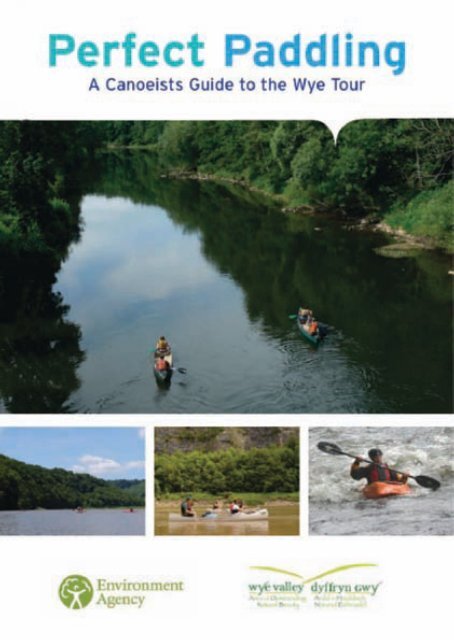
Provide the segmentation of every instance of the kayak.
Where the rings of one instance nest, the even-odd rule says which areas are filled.
[[[377,481],[365,486],[362,491],[365,498],[374,499],[396,495],[404,495],[410,493],[410,487],[406,484],[395,482],[383,482]]]
[[[172,372],[173,360],[173,356],[171,352],[166,353],[164,358],[169,365],[169,368],[164,370],[157,370],[157,361],[159,360],[160,356],[158,351],[155,351],[154,358],[154,372],[156,379],[158,383],[164,383],[170,381],[173,371]]]
[[[298,328],[301,334],[310,342],[314,345],[318,345],[321,342],[322,338],[320,334],[318,333],[314,335],[310,334],[306,327],[303,323],[302,324],[297,316],[297,320],[296,320]]]
[[[262,509],[249,513],[247,512],[240,512],[235,514],[231,514],[228,512],[217,513],[213,512],[204,517],[199,516],[189,517],[178,514],[169,514],[169,521],[176,522],[187,522],[185,523],[194,522],[213,522],[232,523],[240,521],[243,522],[268,520],[269,514],[267,509]]]

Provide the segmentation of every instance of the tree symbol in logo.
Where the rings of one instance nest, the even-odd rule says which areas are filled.
[[[79,575],[72,575],[65,578],[62,582],[59,588],[59,597],[63,604],[70,609],[81,609],[86,607],[91,601],[93,597],[93,588],[90,582],[86,577]]]

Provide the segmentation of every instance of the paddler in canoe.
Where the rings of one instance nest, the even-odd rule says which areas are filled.
[[[164,355],[158,355],[160,356],[155,359],[155,367],[158,372],[167,372],[171,369],[171,365],[170,364]]]
[[[171,348],[170,345],[166,339],[165,336],[161,336],[157,341],[155,350],[157,355],[165,355],[171,352]]]
[[[230,505],[229,506],[229,510],[231,515],[235,515],[239,513],[243,510],[243,501],[241,500],[234,499]]]
[[[194,517],[197,515],[196,514],[193,508],[194,506],[193,500],[192,500],[191,496],[187,496],[182,502],[180,506],[180,512],[182,517]]]
[[[169,382],[173,372],[173,357],[171,348],[169,343],[163,335],[157,341],[154,353],[154,368],[155,376],[158,382],[158,383]]]
[[[389,469],[387,464],[383,462],[383,452],[378,448],[373,448],[368,451],[368,456],[372,462],[365,467],[361,467],[361,463],[365,461],[361,458],[357,456],[351,466],[350,471],[351,478],[358,481],[366,478],[368,486],[375,482],[396,483],[406,485],[408,480],[408,475],[404,473],[399,472]]]
[[[203,518],[214,517],[222,510],[222,502],[218,500],[215,500],[212,507],[207,509],[202,515],[201,517]]]
[[[326,334],[326,330],[322,329],[315,318],[312,310],[304,307],[300,306],[298,310],[297,319],[299,331],[308,338],[312,343],[319,343]]]

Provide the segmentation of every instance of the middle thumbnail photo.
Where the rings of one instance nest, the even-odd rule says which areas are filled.
[[[155,535],[277,535],[286,536],[299,535],[299,491],[300,475],[299,428],[262,427],[163,427],[155,429]]]

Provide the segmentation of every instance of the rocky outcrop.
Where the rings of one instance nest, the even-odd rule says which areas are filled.
[[[245,450],[253,448],[262,448],[272,446],[284,446],[291,440],[297,440],[299,436],[299,430],[295,428],[269,427],[176,427],[172,428],[155,428],[155,449],[156,453],[172,454],[178,451],[183,452],[189,452],[195,450],[208,452],[233,448]]]

